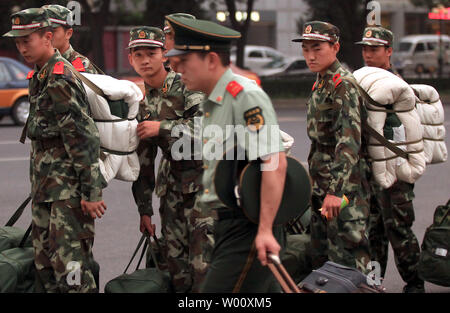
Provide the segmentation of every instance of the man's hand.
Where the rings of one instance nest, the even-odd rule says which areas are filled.
[[[140,225],[140,229],[141,233],[144,233],[146,230],[150,235],[151,236],[155,236],[156,226],[155,224],[152,224],[151,217],[147,215],[143,215],[141,216]]]
[[[140,139],[150,138],[155,137],[159,135],[160,123],[159,121],[144,121],[140,123],[139,123],[137,127],[137,134]]]
[[[332,196],[334,195],[327,194],[323,202],[321,214],[327,218],[328,219],[333,219],[333,218],[338,216],[340,211],[340,208],[342,200],[340,197]]]
[[[265,231],[259,230],[255,239],[255,244],[258,254],[258,258],[263,266],[266,266],[268,262],[267,255],[269,252],[273,254],[279,256],[280,246],[273,235],[272,230]]]
[[[89,202],[84,200],[81,200],[81,206],[82,210],[85,215],[89,214],[93,219],[96,219],[96,217],[101,218],[105,213],[105,209],[106,211],[107,207],[104,201],[93,202]]]

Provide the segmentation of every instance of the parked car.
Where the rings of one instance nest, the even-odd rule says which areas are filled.
[[[259,75],[259,71],[266,65],[271,62],[275,60],[287,58],[284,54],[270,47],[262,46],[246,45],[244,51],[244,65],[245,67]],[[237,48],[233,47],[231,50],[231,61],[236,64],[236,56]]]
[[[401,39],[398,50],[394,51],[393,56],[393,64],[402,76],[408,76],[425,73],[433,74],[437,72],[438,68],[439,35],[409,35],[411,36],[406,36]],[[443,65],[450,63],[450,37],[446,35],[442,35],[442,41],[445,53],[443,57]]]
[[[262,77],[278,77],[285,76],[289,77],[296,76],[314,76],[315,74],[310,71],[308,67],[304,58],[300,57],[301,58],[290,58],[279,60],[275,60],[263,67],[259,74]]]
[[[4,116],[10,115],[16,125],[24,125],[28,117],[29,112],[28,87],[27,73],[32,69],[13,59],[5,57],[0,57],[0,120]]]

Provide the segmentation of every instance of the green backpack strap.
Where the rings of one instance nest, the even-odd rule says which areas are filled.
[[[6,226],[13,226],[17,221],[23,213],[25,208],[30,201],[31,200],[31,196],[28,196],[25,200],[19,207],[13,215],[8,221],[5,225]]]
[[[126,273],[129,267],[133,261],[139,250],[144,242],[145,238],[146,240],[146,236],[144,233],[141,237],[139,242],[126,268],[124,271],[124,275]],[[138,265],[139,267],[139,264]]]
[[[442,205],[438,206],[435,212],[434,217],[434,223],[437,227],[438,226],[442,225],[449,214],[450,210],[450,198],[446,205]]]

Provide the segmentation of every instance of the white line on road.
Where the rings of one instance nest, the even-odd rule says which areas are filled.
[[[6,145],[19,144],[23,144],[21,143],[17,140],[15,141],[0,141],[0,145],[4,145],[2,144]],[[29,141],[25,141],[25,144],[29,144],[31,142]]]
[[[16,157],[12,158],[0,158],[0,162],[6,162],[23,161],[29,161],[30,158],[28,157]]]

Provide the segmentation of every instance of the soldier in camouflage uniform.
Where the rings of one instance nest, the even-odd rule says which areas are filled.
[[[389,189],[383,189],[375,180],[371,179],[372,192],[369,223],[369,235],[371,255],[371,259],[380,263],[381,269],[381,277],[385,277],[388,257],[388,246],[390,241],[394,252],[396,266],[402,278],[407,284],[404,288],[404,292],[424,292],[424,282],[419,278],[417,269],[420,256],[420,247],[418,241],[411,228],[415,218],[413,205],[414,193],[414,184],[401,181],[397,181]],[[362,45],[362,55],[367,66],[379,67],[398,75],[392,67],[390,60],[392,53],[393,33],[385,28],[379,26],[375,27],[367,27],[364,31],[364,35],[362,41],[355,43]],[[393,140],[393,127],[399,127],[401,122],[395,113],[387,113],[384,135],[387,139]]]
[[[165,19],[164,24],[164,28],[163,28],[165,35],[165,47],[166,51],[173,49],[174,45],[174,33],[167,19]],[[169,65],[170,64],[171,69],[177,72],[177,63],[179,62],[179,58],[177,57],[171,57],[168,61]],[[196,19],[194,15],[183,13],[174,13],[167,16],[174,17],[182,17],[192,19]]]
[[[312,143],[308,159],[310,175],[313,183],[311,229],[312,260],[315,269],[328,260],[366,272],[366,266],[369,261],[369,244],[367,234],[367,225],[369,213],[369,184],[367,180],[368,165],[363,157],[364,149],[361,133],[361,121],[366,113],[361,105],[362,101],[357,89],[343,78],[354,76],[342,66],[336,58],[339,47],[339,31],[336,26],[324,22],[315,21],[305,23],[303,34],[296,42],[302,42],[303,54],[311,71],[318,73],[308,104],[307,119],[307,131]],[[339,211],[342,195],[346,195],[349,200],[349,205]]]
[[[52,33],[47,14],[44,9],[33,8],[21,11],[12,15],[12,30],[3,36],[15,38],[16,46],[27,62],[35,64],[34,70],[29,73],[29,89],[30,113],[24,130],[31,141],[30,172],[32,203],[32,236],[35,253],[35,263],[38,274],[47,292],[98,292],[91,269],[93,261],[92,246],[94,235],[94,219],[104,214],[106,206],[102,199],[102,189],[106,184],[100,171],[98,161],[100,153],[99,132],[90,116],[86,93],[81,83],[70,71],[71,66],[52,45]]]
[[[46,10],[54,33],[52,43],[55,48],[59,50],[63,57],[71,63],[77,71],[95,74],[103,74],[103,72],[93,63],[86,57],[73,49],[70,43],[70,39],[73,33],[73,29],[69,22],[69,18],[72,13],[69,9],[60,5],[53,5],[45,5],[41,7]]]
[[[133,185],[133,192],[141,218],[141,232],[147,230],[150,234],[154,234],[154,225],[151,225],[153,189],[160,198],[160,210],[162,233],[167,244],[166,252],[168,267],[176,292],[197,292],[207,269],[208,255],[212,249],[212,217],[204,216],[195,205],[196,194],[200,187],[200,178],[203,171],[202,162],[190,155],[190,159],[174,160],[171,147],[180,139],[180,135],[172,135],[175,126],[183,126],[189,131],[183,137],[194,131],[194,118],[202,115],[199,106],[203,99],[203,94],[187,90],[182,82],[179,74],[165,68],[163,62],[164,33],[160,28],[142,26],[134,28],[130,31],[129,54],[130,63],[145,82],[145,100],[141,102],[138,118],[139,123],[137,133],[141,140],[138,149],[141,167],[139,178]],[[158,145],[162,149],[162,155],[155,186],[154,165]]]

